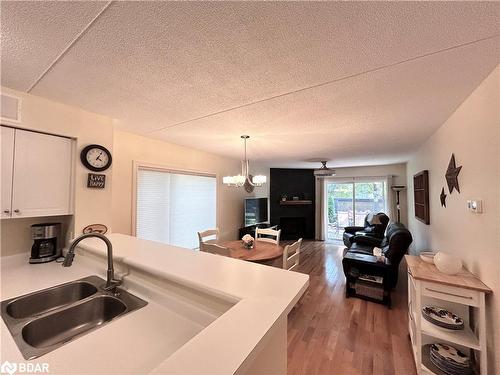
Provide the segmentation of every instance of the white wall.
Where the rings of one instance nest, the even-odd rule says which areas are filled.
[[[112,196],[113,231],[126,234],[132,234],[133,162],[140,162],[182,170],[190,170],[215,174],[218,178],[218,225],[221,231],[221,237],[228,239],[237,239],[237,231],[243,222],[243,200],[245,196],[268,196],[269,183],[260,188],[256,188],[253,194],[247,194],[243,188],[235,188],[222,185],[222,177],[226,175],[233,175],[240,171],[240,161],[222,157],[189,148],[120,131],[115,131],[114,138],[114,159],[113,178],[114,182]],[[269,169],[252,163],[251,168],[252,173],[266,174],[269,179]]]
[[[414,237],[413,251],[417,252],[423,249],[441,250],[451,252],[462,259],[466,268],[483,280],[495,292],[487,298],[490,364],[496,363],[496,375],[500,373],[500,218],[500,65],[482,83],[442,126],[424,143],[407,164],[408,185],[413,192],[412,176],[422,170],[429,169],[430,199],[430,225],[426,225],[414,218],[413,197],[409,193],[409,228]],[[444,175],[452,153],[455,153],[456,164],[463,167],[458,177],[461,192],[449,193]],[[484,213],[474,214],[466,212],[466,201],[472,198],[483,199]],[[443,186],[447,194],[446,208],[441,207],[439,197]]]
[[[21,124],[2,121],[3,123],[22,128],[71,137],[76,139],[78,156],[75,161],[75,191],[74,230],[78,235],[87,224],[102,223],[111,228],[111,172],[112,168],[103,173],[107,174],[106,188],[101,190],[90,189],[86,188],[88,170],[79,162],[79,152],[86,145],[93,143],[104,145],[112,152],[113,142],[113,119],[85,111],[78,108],[62,104],[39,97],[2,87],[2,92],[22,98]],[[16,237],[11,230],[18,230],[14,224],[10,223],[2,230],[2,236]],[[7,220],[19,220],[17,219],[3,219],[2,224]],[[16,249],[15,243],[10,242]],[[40,217],[38,221],[44,221]],[[21,220],[18,225],[22,225]]]

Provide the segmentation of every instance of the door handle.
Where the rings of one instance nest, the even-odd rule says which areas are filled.
[[[20,213],[20,210],[19,209],[15,209],[14,212],[15,213]]]
[[[10,210],[6,209],[7,210],[3,210],[3,213],[8,214],[10,213]]]

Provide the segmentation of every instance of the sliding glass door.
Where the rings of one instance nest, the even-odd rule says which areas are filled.
[[[354,182],[355,192],[354,196],[355,216],[355,221],[354,225],[364,226],[364,219],[366,215],[371,212],[375,213],[380,212],[386,212],[387,203],[386,200],[386,195],[385,182],[381,181],[374,181],[370,182]]]
[[[327,181],[326,186],[326,200],[325,198],[327,216],[325,232],[327,240],[341,240],[345,226],[363,226],[366,214],[373,212],[387,212],[387,189],[385,181],[379,180],[364,181],[343,182]]]
[[[353,225],[354,221],[354,203],[353,199],[354,195],[354,187],[353,183],[327,183],[327,226],[326,231],[328,240],[335,240],[342,239],[343,229],[344,227]]]

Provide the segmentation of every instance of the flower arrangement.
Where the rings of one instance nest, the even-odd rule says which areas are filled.
[[[244,248],[248,249],[252,249],[254,245],[254,239],[251,235],[247,234],[242,237],[242,240]]]

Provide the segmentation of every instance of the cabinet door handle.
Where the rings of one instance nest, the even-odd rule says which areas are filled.
[[[452,293],[436,290],[435,289],[425,288],[428,291],[437,293],[447,295],[461,298],[466,299],[474,299],[470,296],[464,296]]]
[[[7,210],[3,210],[3,213],[8,214],[10,213],[10,210],[6,209]]]
[[[20,210],[19,209],[15,209],[14,212],[15,213],[20,213]]]

